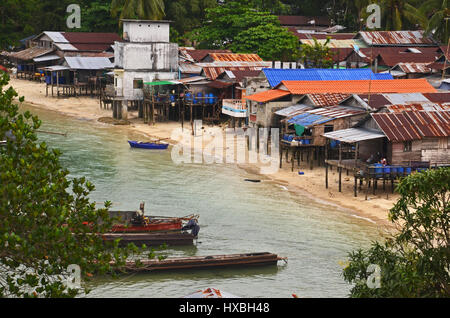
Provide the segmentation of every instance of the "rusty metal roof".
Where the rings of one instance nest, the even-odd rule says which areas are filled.
[[[400,79],[398,80],[370,80],[332,81],[283,81],[276,87],[278,88],[287,90],[296,95],[301,95],[311,93],[319,93],[368,94],[369,92],[374,93],[407,93],[418,92],[423,93],[430,92],[432,93],[437,91],[429,84],[426,79]]]
[[[450,111],[450,102],[448,103],[436,103],[427,102],[423,103],[416,103],[406,104],[394,105],[390,105],[387,107],[390,112],[417,111]]]
[[[227,53],[209,53],[208,56],[215,62],[261,62],[264,60],[257,54],[249,54]]]
[[[54,51],[54,49],[45,48],[37,47],[33,47],[17,52],[15,52],[9,55],[10,57],[25,61],[31,60],[38,57],[45,55]]]
[[[435,46],[435,45],[431,38],[425,36],[423,31],[362,31],[357,35],[360,37],[369,45],[378,46]]]
[[[229,50],[205,50],[207,49],[201,50],[194,49],[183,47],[179,47],[179,51],[183,57],[192,62],[199,62],[205,58],[208,54],[213,53],[233,53]]]
[[[393,69],[397,69],[407,74],[417,73],[422,74],[427,74],[432,72],[432,68],[428,67],[429,63],[398,63],[397,65],[393,67]]]
[[[206,77],[212,80],[218,79],[217,78],[217,77],[226,71],[261,71],[263,67],[259,66],[226,66],[224,67],[210,66],[203,67],[203,72]],[[212,63],[207,64],[211,66]]]
[[[450,112],[444,111],[445,112],[409,111],[408,112],[396,113],[383,113],[371,114],[372,117],[389,140],[396,142],[416,140],[420,140],[426,137],[448,137],[450,134]]]
[[[324,107],[325,106],[332,106],[337,105],[343,101],[344,100],[351,96],[350,94],[332,93],[328,94],[309,94],[307,95],[314,104],[316,106]]]
[[[423,94],[429,101],[437,103],[450,103],[450,92],[439,92],[437,93],[425,93]]]
[[[433,63],[440,56],[435,52],[430,52],[418,54],[418,53],[393,52],[392,52],[382,52],[378,54],[379,65],[384,65],[392,67],[400,63]]]

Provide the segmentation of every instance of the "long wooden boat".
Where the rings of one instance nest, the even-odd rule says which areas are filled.
[[[111,233],[142,233],[166,231],[181,231],[184,224],[192,220],[198,220],[199,216],[194,214],[182,217],[147,216],[144,215],[138,211],[109,211],[110,218],[117,218],[117,223],[112,226]]]
[[[275,266],[281,260],[287,260],[287,258],[282,258],[275,254],[266,252],[262,253],[236,254],[227,255],[205,256],[174,258],[170,258],[162,260],[155,259],[149,260],[140,260],[141,265],[137,266],[134,262],[127,262],[122,271],[127,272],[149,272],[167,270],[207,269],[219,268],[238,267],[261,266]]]
[[[142,142],[134,141],[128,141],[128,142],[132,148],[149,149],[164,150],[168,148],[169,144],[161,143]]]
[[[132,243],[137,246],[141,246],[145,244],[147,246],[160,246],[164,244],[170,246],[174,246],[193,245],[193,241],[196,237],[189,233],[173,233],[168,232],[164,233],[107,233],[102,236],[105,241],[114,241],[120,238],[119,246],[125,246]]]

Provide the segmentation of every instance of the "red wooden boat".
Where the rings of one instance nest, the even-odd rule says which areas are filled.
[[[181,231],[185,223],[189,223],[191,221],[197,221],[199,216],[197,215],[190,215],[183,217],[174,217],[152,216],[145,216],[143,206],[142,204],[140,211],[109,211],[110,217],[114,218],[118,221],[113,226],[110,232],[113,233],[142,233],[162,231]]]

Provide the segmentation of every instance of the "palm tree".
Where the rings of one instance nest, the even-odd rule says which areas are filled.
[[[163,0],[112,0],[111,7],[111,12],[113,17],[117,17],[120,11],[120,19],[132,19],[155,20],[160,20],[164,18],[165,14],[165,8]]]
[[[437,40],[439,40],[444,43],[448,43],[450,34],[449,29],[450,10],[448,7],[448,0],[427,0],[418,8],[408,5],[405,6],[406,12],[405,14],[410,21],[419,24],[424,29],[426,34],[430,34]]]

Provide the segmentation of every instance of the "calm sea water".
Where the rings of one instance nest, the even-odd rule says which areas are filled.
[[[91,197],[96,202],[112,201],[114,209],[137,210],[141,201],[145,201],[146,213],[151,215],[184,216],[192,213],[199,214],[201,229],[198,242],[193,247],[170,248],[164,252],[169,256],[187,256],[253,252],[270,252],[289,258],[287,265],[280,261],[278,267],[229,270],[213,270],[130,275],[119,279],[97,278],[88,285],[92,290],[88,297],[181,297],[202,288],[215,287],[241,297],[291,297],[292,292],[302,297],[346,297],[351,287],[343,281],[340,262],[345,260],[348,252],[360,247],[367,247],[372,240],[381,239],[381,232],[375,224],[352,216],[347,211],[315,201],[307,196],[290,193],[278,185],[269,183],[247,183],[244,178],[258,178],[232,165],[176,165],[171,162],[170,151],[155,151],[131,149],[126,141],[131,137],[126,129],[65,117],[55,113],[24,106],[40,117],[44,121],[41,129],[68,133],[67,137],[43,134],[39,134],[39,139],[63,151],[62,161],[73,177],[85,176],[95,184],[96,188]]]

